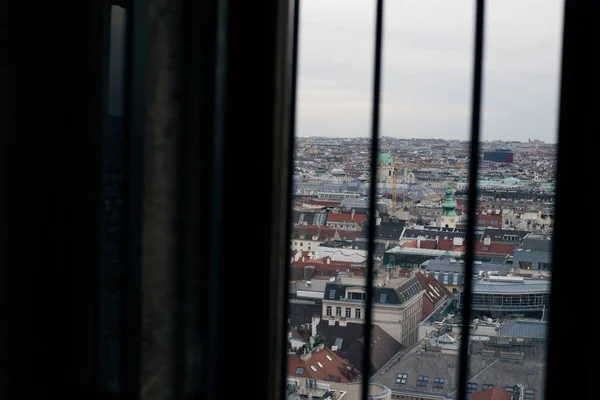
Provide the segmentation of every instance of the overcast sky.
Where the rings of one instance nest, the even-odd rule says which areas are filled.
[[[466,140],[469,134],[474,34],[474,0],[387,0],[385,2],[382,96],[381,135],[407,138],[428,137]],[[563,4],[563,0],[496,0],[486,2],[482,131],[483,140],[516,140],[539,139],[548,142],[556,142]],[[298,136],[370,136],[370,120],[373,67],[375,0],[301,0],[297,130]]]

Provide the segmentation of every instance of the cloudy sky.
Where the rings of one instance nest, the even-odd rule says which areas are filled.
[[[430,137],[466,140],[469,134],[474,32],[474,0],[385,0],[381,135],[407,138]],[[482,135],[484,140],[517,140],[538,139],[554,143],[556,138],[563,6],[563,0],[488,0],[486,6]],[[301,21],[299,63],[297,134],[301,136],[369,136],[373,68],[375,0],[301,0]]]

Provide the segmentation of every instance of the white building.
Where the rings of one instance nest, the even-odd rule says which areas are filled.
[[[421,321],[423,312],[423,297],[424,291],[416,277],[398,277],[398,270],[390,272],[380,273],[375,280],[373,310],[373,323],[380,327],[396,340],[407,347],[415,343],[418,338],[418,326]],[[322,306],[322,318],[333,325],[337,322],[341,327],[349,323],[365,323],[366,280],[364,277],[350,276],[343,276],[338,279],[327,284]]]

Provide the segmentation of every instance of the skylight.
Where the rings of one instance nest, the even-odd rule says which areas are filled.
[[[429,376],[419,376],[418,379],[417,383],[417,387],[426,387],[428,386]]]
[[[315,372],[317,372],[317,370],[315,366],[313,365],[309,367]]]
[[[332,361],[332,358],[328,355],[326,355],[326,358],[330,361]]]
[[[436,388],[443,389],[445,384],[445,378],[437,377],[435,379],[434,377],[433,388]]]
[[[397,373],[396,383],[401,384],[406,384],[407,379],[408,375],[409,374],[403,373],[399,373],[398,375]]]
[[[317,362],[317,365],[322,369],[323,368],[323,364],[322,364],[319,362]]]

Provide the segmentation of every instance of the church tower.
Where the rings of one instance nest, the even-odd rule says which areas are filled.
[[[442,215],[437,218],[438,226],[442,227],[451,228],[455,228],[458,221],[458,217],[455,210],[456,208],[456,202],[453,197],[453,193],[452,189],[449,185],[445,193],[445,200],[442,204],[442,208],[443,210]]]

